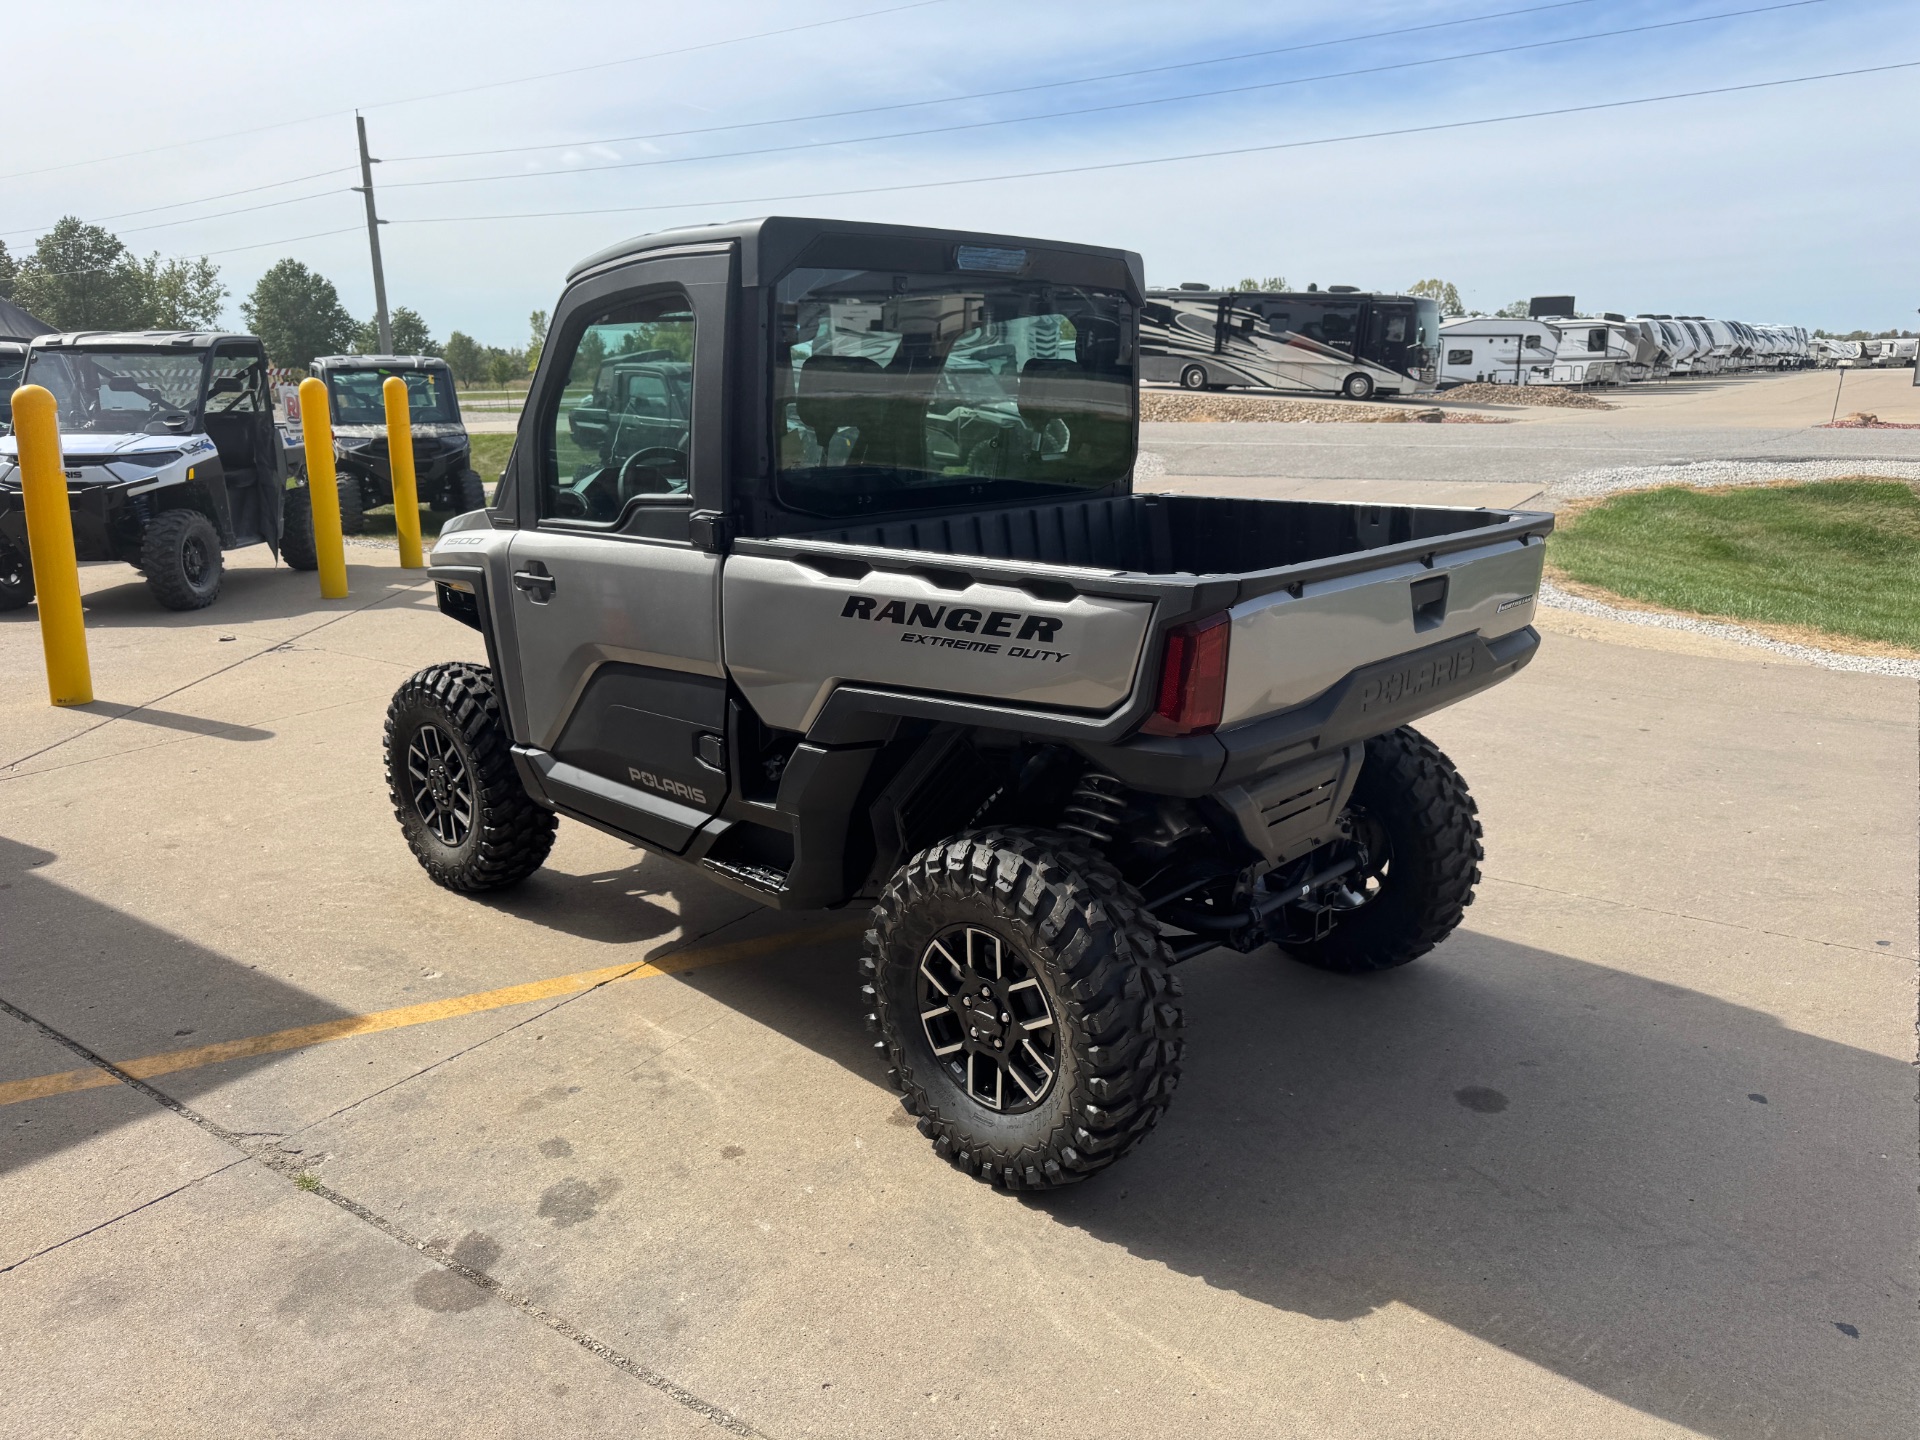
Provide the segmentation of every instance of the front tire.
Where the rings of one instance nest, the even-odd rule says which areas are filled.
[[[223,582],[223,559],[219,535],[211,520],[195,509],[166,510],[153,520],[142,537],[139,566],[155,599],[167,608],[183,612],[206,607],[217,599]]]
[[[1364,903],[1339,915],[1329,932],[1315,940],[1288,946],[1290,957],[1317,968],[1351,975],[1403,966],[1433,949],[1462,922],[1464,908],[1472,903],[1484,852],[1477,808],[1463,778],[1437,746],[1409,726],[1367,741],[1364,760],[1349,807],[1356,837],[1364,841],[1369,855],[1361,879],[1347,884]]]
[[[281,555],[292,569],[303,571],[315,571],[318,567],[318,560],[310,491],[303,485],[285,492],[282,534],[280,538]]]
[[[410,849],[431,878],[446,888],[469,893],[499,890],[519,883],[543,864],[552,847],[558,819],[527,796],[511,761],[510,742],[490,669],[467,663],[450,663],[424,669],[402,684],[389,706],[384,733],[386,775],[394,811]]]
[[[361,479],[350,471],[342,470],[337,472],[336,483],[342,535],[357,535],[365,532],[365,496]]]
[[[28,553],[0,543],[0,612],[24,608],[34,600],[35,588],[31,562]]]
[[[1198,364],[1191,364],[1183,369],[1180,376],[1180,384],[1184,389],[1196,391],[1203,390],[1207,387],[1208,377],[1206,369]]]
[[[1373,396],[1375,388],[1373,380],[1365,374],[1356,372],[1346,377],[1342,384],[1341,391],[1346,398],[1357,401],[1366,401]]]
[[[449,479],[444,486],[441,506],[435,507],[457,514],[463,514],[486,508],[487,498],[483,480],[477,472],[467,469],[456,478]]]
[[[905,1106],[941,1157],[976,1178],[1011,1189],[1048,1189],[1079,1181],[1113,1163],[1142,1140],[1163,1115],[1180,1074],[1184,1021],[1170,951],[1137,895],[1108,864],[1068,837],[1042,831],[990,830],[962,836],[920,852],[898,870],[875,907],[862,962],[863,999]]]

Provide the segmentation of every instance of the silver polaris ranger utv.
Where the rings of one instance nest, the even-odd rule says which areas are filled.
[[[871,907],[859,993],[903,1102],[942,1156],[977,1177],[1016,1189],[1081,1180],[1124,1154],[1160,1120],[1181,1069],[1184,1021],[1173,966],[1214,946],[1265,947],[1339,973],[1379,971],[1420,957],[1456,927],[1477,881],[1481,830],[1461,776],[1408,722],[1514,674],[1539,645],[1531,620],[1550,516],[1499,511],[1135,494],[1137,329],[1143,266],[1133,253],[1050,241],[804,219],[774,218],[647,236],[593,256],[569,277],[495,507],[454,520],[431,553],[439,607],[485,634],[490,663],[433,666],[401,686],[386,720],[386,776],[406,840],[434,880],[461,891],[507,887],[541,866],[563,815],[672,856],[775,908]]]

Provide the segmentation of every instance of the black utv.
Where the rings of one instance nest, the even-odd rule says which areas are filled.
[[[444,360],[430,356],[365,355],[320,357],[313,362],[312,373],[326,383],[330,400],[342,529],[344,535],[364,532],[366,510],[392,503],[393,495],[383,386],[387,377],[399,376],[408,386],[417,496],[432,509],[448,513],[466,513],[486,506],[486,494],[481,477],[472,469],[470,442],[459,410],[453,374]],[[305,469],[296,451],[295,468]]]
[[[11,425],[11,394],[18,385],[24,366],[27,346],[26,342],[0,339],[0,429]]]
[[[311,513],[304,488],[290,489],[285,456],[270,410],[265,351],[256,337],[215,332],[87,332],[39,337],[29,347],[21,383],[44,386],[56,399],[77,559],[126,562],[143,573],[155,598],[170,609],[191,610],[211,604],[221,592],[224,551],[262,542],[296,569],[316,568]],[[0,436],[0,609],[20,609],[34,598],[16,435]]]

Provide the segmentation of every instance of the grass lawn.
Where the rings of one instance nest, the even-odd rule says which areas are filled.
[[[474,469],[490,487],[499,479],[505,467],[515,436],[510,434],[470,434],[471,458]]]
[[[510,434],[470,434],[472,466],[485,482],[490,499],[504,469],[514,436]],[[394,510],[391,504],[366,510],[364,536],[397,539]],[[438,535],[442,521],[452,517],[421,505],[421,531],[423,542],[429,544]]]
[[[1564,519],[1549,542],[1548,565],[1566,579],[1648,604],[1693,613],[1796,627],[1920,651],[1920,495],[1905,482],[1866,479],[1705,491],[1673,487],[1622,493]]]

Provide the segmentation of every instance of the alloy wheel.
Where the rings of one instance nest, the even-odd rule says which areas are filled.
[[[917,974],[921,1024],[932,1054],[970,1099],[991,1111],[1012,1114],[1029,1110],[1046,1098],[1059,1071],[1059,1028],[1042,984],[1018,948],[987,929],[961,924],[937,934],[924,950]]]
[[[438,725],[424,724],[415,733],[407,750],[407,769],[413,792],[413,801],[424,822],[442,844],[454,849],[463,844],[472,829],[477,809],[471,772],[453,741]]]

